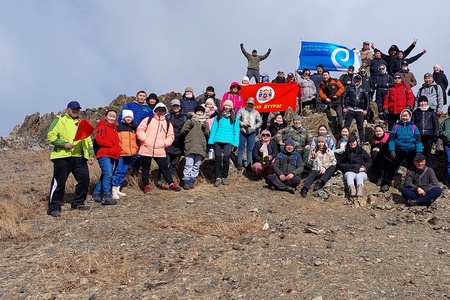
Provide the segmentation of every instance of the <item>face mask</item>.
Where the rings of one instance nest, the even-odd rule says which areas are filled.
[[[192,98],[193,96],[193,94],[189,92],[187,93],[185,93],[185,97],[188,98]]]
[[[402,71],[407,71],[409,69],[406,67],[402,67],[402,69],[401,67]]]

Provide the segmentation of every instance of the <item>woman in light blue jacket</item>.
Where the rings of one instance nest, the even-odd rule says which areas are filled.
[[[230,155],[234,147],[238,147],[239,143],[240,124],[233,111],[233,104],[231,100],[226,100],[223,105],[223,107],[219,114],[215,117],[211,129],[208,144],[213,145],[215,154],[215,168],[214,166],[216,180],[213,186],[217,187],[221,184],[228,185],[227,176],[228,178]]]

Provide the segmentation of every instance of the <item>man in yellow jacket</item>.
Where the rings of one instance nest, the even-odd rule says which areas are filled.
[[[64,197],[66,181],[71,172],[77,182],[75,196],[71,203],[71,209],[90,210],[90,206],[84,205],[88,192],[90,178],[89,173],[88,164],[93,164],[95,157],[92,140],[90,137],[78,141],[74,141],[81,109],[80,104],[76,101],[70,101],[67,106],[66,113],[61,116],[57,116],[50,126],[47,136],[49,143],[54,146],[50,158],[54,165],[54,172],[51,185],[49,200],[48,214],[54,217],[59,217],[61,214],[61,208],[64,203]]]

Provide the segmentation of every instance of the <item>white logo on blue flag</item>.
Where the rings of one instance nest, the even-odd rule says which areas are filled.
[[[330,71],[346,71],[349,66],[354,66],[357,71],[361,65],[361,59],[357,50],[350,49],[341,45],[330,43],[301,41],[299,59],[300,63],[298,69],[302,70],[306,68],[311,69],[316,69],[317,65],[322,64],[324,69]]]

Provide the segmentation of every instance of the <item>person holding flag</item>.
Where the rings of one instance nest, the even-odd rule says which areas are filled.
[[[59,217],[61,214],[61,208],[64,203],[64,197],[66,181],[71,172],[77,182],[74,199],[71,202],[71,209],[85,210],[89,210],[90,206],[84,205],[88,192],[90,178],[89,173],[88,164],[92,165],[95,159],[93,144],[90,136],[94,130],[93,126],[87,119],[80,119],[81,105],[76,101],[70,101],[67,106],[66,113],[56,118],[51,124],[47,136],[48,142],[54,146],[50,158],[53,163],[54,169],[50,192],[48,209],[47,213],[53,217]]]

